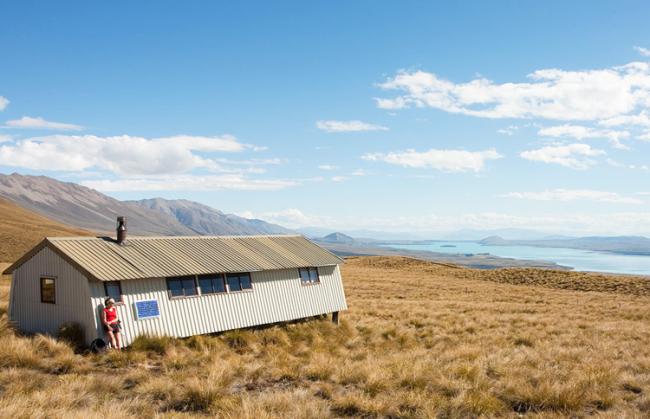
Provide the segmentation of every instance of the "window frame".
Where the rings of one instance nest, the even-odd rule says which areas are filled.
[[[218,274],[207,274],[197,275],[198,287],[200,291],[200,295],[213,295],[224,294],[228,292],[228,288],[226,279],[225,274],[222,273]],[[212,291],[210,292],[204,292],[203,288],[201,284],[201,279],[208,279],[208,276],[211,281]],[[214,283],[219,277],[223,287],[223,291],[214,291]]]
[[[53,276],[40,276],[39,284],[40,286],[40,297],[41,303],[48,304],[52,304],[56,305],[56,281],[57,277]],[[52,280],[53,295],[53,299],[52,301],[48,301],[44,300],[43,290],[44,282],[47,280]]]
[[[104,287],[105,295],[114,299],[116,304],[116,305],[120,305],[124,303],[123,298],[121,283],[121,281],[117,280],[119,281],[104,281]],[[119,299],[116,299],[109,294],[108,291],[108,285],[110,284],[114,284],[116,283],[117,284],[119,291]]]
[[[320,275],[318,267],[304,267],[298,269],[298,275],[302,286],[308,286],[317,285],[321,283]],[[303,278],[303,274],[306,270],[307,279],[306,282]],[[312,280],[312,272],[315,272],[316,278]]]
[[[250,272],[232,272],[224,274],[225,282],[228,288],[228,292],[230,293],[249,292],[253,291],[253,285],[252,276]],[[236,276],[240,287],[240,289],[232,290],[230,286],[228,275],[232,276]],[[243,288],[241,278],[245,274],[248,278],[250,286],[249,288]]]
[[[197,279],[197,275],[188,275],[184,276],[167,277],[165,278],[167,287],[167,292],[170,299],[174,299],[193,298],[201,296],[200,290]],[[170,281],[180,281],[181,285],[181,289],[183,290],[183,295],[173,295],[170,286]],[[195,294],[187,295],[185,292],[184,281],[191,279],[193,280]]]

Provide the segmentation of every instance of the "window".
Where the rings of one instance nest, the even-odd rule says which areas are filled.
[[[314,267],[308,268],[300,268],[299,271],[301,282],[304,285],[319,283],[320,281],[319,275],[318,273],[318,269]]]
[[[46,303],[55,304],[56,302],[55,282],[55,278],[51,277],[40,277],[41,303]]]
[[[182,277],[175,277],[167,278],[167,284],[169,292],[171,297],[175,297],[192,296],[197,295],[197,289],[195,280],[195,276],[186,276]]]
[[[109,281],[104,283],[105,292],[106,296],[112,298],[116,302],[122,302],[122,296],[121,285],[120,281]]]
[[[201,292],[201,294],[206,294],[221,293],[226,292],[226,288],[224,280],[223,274],[209,274],[207,275],[199,275],[198,279]]]
[[[231,274],[226,274],[228,286],[230,291],[237,291],[248,290],[252,289],[252,284],[251,279],[249,273],[233,273]]]

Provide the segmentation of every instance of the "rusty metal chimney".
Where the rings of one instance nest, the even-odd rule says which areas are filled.
[[[117,226],[116,230],[117,236],[117,243],[121,245],[125,243],[127,238],[126,216],[120,216],[118,217],[117,218]]]

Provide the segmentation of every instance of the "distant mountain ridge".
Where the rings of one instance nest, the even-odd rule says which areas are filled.
[[[650,239],[642,236],[625,236],[605,237],[595,236],[589,237],[534,240],[506,240],[499,236],[489,236],[478,242],[485,245],[517,245],[541,247],[569,248],[576,249],[597,251],[635,255],[650,255]]]
[[[0,175],[0,195],[27,209],[64,224],[102,233],[112,233],[116,222],[116,217],[122,215],[127,217],[129,234],[142,235],[190,235],[195,233],[170,216],[161,216],[154,212],[116,200],[97,191],[74,183],[63,182],[44,176],[32,176],[16,174],[10,175]]]
[[[120,201],[94,190],[78,184],[59,181],[45,176],[35,176],[15,174],[0,176],[0,196],[24,208],[66,225],[97,232],[112,235],[117,216],[127,216],[129,234],[138,235],[223,235],[278,234],[290,233],[288,229],[259,220],[251,220],[222,212],[196,202],[180,200],[170,201],[162,199],[135,201]]]
[[[197,234],[204,235],[242,235],[265,234],[290,234],[294,232],[286,228],[257,219],[248,219],[231,214],[227,214],[203,204],[187,200],[169,200],[161,198],[155,198],[135,201],[124,201],[129,204],[160,213],[173,218]]]

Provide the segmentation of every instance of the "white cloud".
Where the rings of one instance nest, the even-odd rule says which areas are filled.
[[[320,165],[317,167],[321,170],[329,171],[334,170],[335,170],[339,167],[336,166],[325,164],[321,165]]]
[[[367,172],[362,169],[357,169],[350,174],[353,176],[357,176],[361,177],[362,176],[367,176],[368,174]]]
[[[175,136],[158,138],[150,140],[152,141],[169,145],[180,145],[185,148],[192,150],[206,152],[240,152],[247,148],[251,148],[254,152],[258,147],[239,143],[235,137],[230,135],[225,135],[217,137],[182,135],[177,135]]]
[[[565,124],[563,125],[543,128],[538,131],[538,135],[547,137],[564,138],[573,138],[580,141],[587,139],[592,139],[601,138],[608,139],[614,148],[623,149],[630,149],[619,141],[622,139],[628,138],[631,134],[627,131],[595,129],[590,127],[578,125]]]
[[[510,126],[503,128],[497,130],[497,133],[506,135],[511,136],[515,134],[519,129],[519,127],[515,125],[510,125]]]
[[[294,208],[290,208],[283,210],[257,213],[252,211],[246,211],[236,214],[246,218],[261,219],[269,222],[274,223],[290,228],[295,228],[311,226],[324,226],[332,223],[334,219],[330,217],[309,215],[304,214],[301,210]]]
[[[650,49],[642,47],[636,46],[633,48],[642,56],[646,57],[650,57]]]
[[[449,112],[488,118],[540,118],[554,120],[601,120],[629,114],[637,109],[650,107],[650,63],[635,62],[622,66],[595,70],[567,71],[556,69],[545,69],[536,71],[528,75],[529,82],[508,82],[500,84],[484,78],[475,79],[465,83],[456,83],[443,79],[432,73],[421,71],[401,71],[378,86],[383,89],[401,92],[398,96],[391,98],[376,98],[377,106],[386,109],[397,109],[411,107],[430,107]]]
[[[640,135],[636,138],[643,141],[650,141],[650,130],[649,130]]]
[[[627,125],[632,125],[646,127],[650,127],[650,116],[647,111],[643,111],[639,113],[631,115],[623,115],[599,121],[599,124],[607,127]]]
[[[375,131],[386,131],[389,129],[384,126],[372,124],[357,120],[342,121],[330,120],[320,120],[316,122],[317,129],[332,133],[343,132],[352,132]]]
[[[411,149],[405,151],[385,153],[369,153],[362,156],[362,159],[372,161],[382,161],[391,164],[412,168],[426,168],[438,170],[446,172],[478,172],[483,169],[486,161],[498,159],[504,157],[492,149],[475,152],[460,150],[449,150],[431,149],[427,151],[419,152]]]
[[[552,137],[561,138],[559,137],[573,138],[579,140],[599,138],[603,138],[613,140],[618,140],[623,138],[627,138],[631,135],[628,131],[606,130],[601,130],[579,125],[564,124],[559,126],[554,126],[543,128],[538,131],[538,135],[548,137]]]
[[[279,165],[287,163],[287,159],[276,158],[272,158],[258,159],[256,158],[243,160],[239,160],[220,158],[214,158],[213,161],[226,164],[233,165],[253,166],[272,165]]]
[[[628,166],[620,162],[610,158],[608,158],[605,160],[607,164],[613,167],[620,168],[625,168]]]
[[[83,127],[78,125],[58,122],[48,121],[40,117],[35,117],[23,116],[22,118],[15,120],[10,120],[5,123],[5,127],[10,128],[33,129],[78,131],[83,129]]]
[[[0,135],[0,143],[9,142],[13,141],[13,137],[8,135]]]
[[[193,175],[160,176],[141,179],[93,180],[81,181],[82,185],[104,192],[147,191],[202,191],[225,190],[264,191],[274,191],[298,185],[298,182],[289,180],[250,179],[238,174],[229,174],[225,175],[209,175],[205,176]]]
[[[8,105],[10,102],[9,100],[2,96],[0,96],[0,111],[4,110]]]
[[[557,164],[577,170],[583,170],[588,168],[596,163],[594,160],[589,158],[607,154],[604,151],[591,148],[588,144],[584,144],[574,143],[576,144],[546,146],[539,149],[525,151],[520,154],[521,157],[528,160]]]
[[[573,201],[582,200],[613,203],[634,204],[641,204],[644,202],[637,198],[623,196],[618,193],[585,189],[555,189],[553,190],[547,190],[539,192],[511,192],[500,196],[503,197],[539,201]]]
[[[334,182],[342,182],[348,179],[348,177],[344,176],[334,176],[330,179]]]
[[[485,230],[505,228],[519,228],[532,229],[553,234],[584,235],[602,235],[641,234],[650,235],[650,212],[622,212],[598,214],[575,213],[558,215],[539,214],[521,215],[502,213],[465,213],[454,215],[427,214],[412,216],[393,216],[381,217],[373,216],[369,213],[359,216],[344,215],[335,217],[304,213],[300,209],[293,208],[280,211],[256,213],[248,211],[242,214],[249,218],[256,218],[293,228],[310,227],[316,226],[340,231],[365,229],[392,232],[410,232],[434,238],[446,233],[460,229],[470,229]]]
[[[648,166],[647,165],[643,165],[625,164],[613,159],[609,158],[608,158],[604,161],[609,165],[613,167],[629,169],[634,170],[648,170]]]
[[[180,135],[176,136],[150,139],[125,135],[109,137],[101,137],[90,135],[76,136],[55,135],[18,140],[14,143],[0,146],[0,164],[13,167],[19,167],[37,170],[78,171],[93,169],[104,170],[120,175],[145,175],[182,173],[199,168],[218,170],[223,167],[215,160],[201,156],[197,152],[209,153],[218,152],[234,152],[241,151],[251,147],[238,142],[233,136],[209,137]]]

